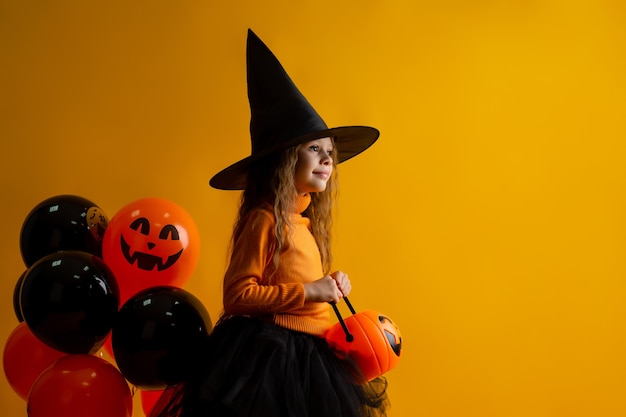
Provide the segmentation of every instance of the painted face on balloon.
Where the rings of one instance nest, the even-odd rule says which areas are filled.
[[[134,265],[141,270],[150,271],[156,270],[161,271],[168,269],[176,263],[184,251],[184,247],[180,237],[179,231],[175,225],[171,224],[153,223],[146,217],[138,217],[132,221],[127,230],[121,233],[120,240],[120,248],[125,259],[130,265]]]
[[[144,198],[132,202],[123,207],[113,216],[106,229],[102,246],[103,259],[112,270],[118,283],[120,291],[120,304],[126,302],[131,296],[148,287],[163,286],[182,287],[192,274],[199,259],[199,235],[193,219],[182,207],[168,200],[159,198]]]
[[[108,222],[107,218],[103,211],[98,207],[90,207],[86,214],[88,225],[89,230],[94,238],[98,241],[102,241]]]

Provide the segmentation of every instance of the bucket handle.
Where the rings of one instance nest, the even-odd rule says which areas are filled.
[[[331,305],[346,335],[346,341],[351,343],[354,339],[354,336],[352,335],[347,327],[337,306],[336,303],[332,302]],[[348,307],[350,311],[353,315],[357,313],[356,312],[347,297],[342,297]]]

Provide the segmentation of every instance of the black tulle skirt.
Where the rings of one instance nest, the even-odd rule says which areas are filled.
[[[197,371],[187,382],[166,389],[149,416],[154,417],[279,417],[365,417],[384,416],[387,404],[385,379],[381,378],[365,383],[359,383],[358,370],[351,363],[336,356],[324,339],[293,331],[256,319],[244,317],[232,317],[220,320],[215,326],[202,364],[198,365]]]

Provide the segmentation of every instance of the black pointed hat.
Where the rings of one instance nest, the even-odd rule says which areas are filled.
[[[333,137],[337,151],[337,164],[347,160],[369,148],[379,138],[379,131],[373,127],[363,126],[349,126],[329,128],[323,120],[294,84],[278,60],[266,45],[249,28],[247,40],[247,73],[248,95],[251,112],[250,128],[251,140],[251,155],[227,167],[211,178],[210,185],[215,188],[226,190],[239,190],[245,188],[246,176],[251,164],[275,152],[312,140],[327,137]]]

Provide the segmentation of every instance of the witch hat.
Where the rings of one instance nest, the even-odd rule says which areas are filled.
[[[329,128],[323,120],[297,88],[276,57],[252,30],[248,29],[247,46],[247,72],[248,96],[251,112],[250,128],[251,142],[251,155],[229,166],[216,174],[209,182],[212,187],[225,190],[239,190],[245,187],[247,173],[252,163],[275,152],[319,138],[333,137],[337,153],[337,164],[345,161],[362,152],[373,144],[379,138],[379,131],[373,127],[363,126],[349,126]]]

